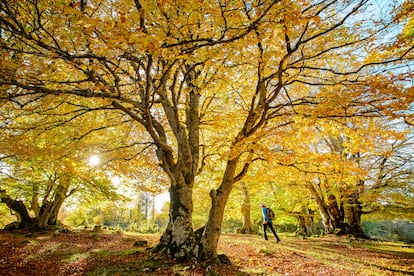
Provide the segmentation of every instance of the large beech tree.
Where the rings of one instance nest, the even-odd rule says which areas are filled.
[[[16,108],[40,108],[42,102],[54,96],[58,101],[68,95],[86,99],[88,103],[78,107],[79,115],[103,112],[121,115],[121,121],[139,125],[150,146],[141,150],[152,150],[158,164],[170,180],[170,221],[160,240],[159,249],[166,248],[172,256],[181,259],[216,257],[224,210],[234,183],[241,179],[258,157],[258,142],[266,138],[277,139],[277,135],[292,124],[321,117],[376,116],[384,112],[391,116],[396,116],[396,109],[405,109],[412,97],[387,74],[388,68],[412,58],[412,45],[406,44],[397,52],[384,56],[375,54],[364,60],[361,56],[381,50],[380,39],[393,24],[392,20],[375,25],[360,15],[370,4],[368,0],[348,1],[296,1],[282,0],[260,1],[95,1],[91,0],[69,1],[28,0],[18,1],[4,0],[0,5],[1,47],[1,98],[13,103]],[[211,204],[208,219],[200,235],[195,236],[192,224],[193,201],[192,194],[196,177],[214,154],[212,145],[221,144],[217,166],[222,169],[221,177],[210,192]],[[128,138],[129,143],[140,142],[141,136],[131,132]]]

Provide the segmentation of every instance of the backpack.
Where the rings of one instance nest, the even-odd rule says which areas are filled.
[[[270,208],[266,208],[266,214],[269,220],[270,218],[270,220],[274,219],[275,215],[272,209]]]

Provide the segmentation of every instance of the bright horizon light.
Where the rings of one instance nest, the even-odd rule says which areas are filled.
[[[88,161],[88,162],[91,166],[95,166],[99,164],[100,162],[100,158],[98,156],[94,155],[90,157]]]

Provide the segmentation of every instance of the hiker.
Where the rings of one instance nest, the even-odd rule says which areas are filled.
[[[264,239],[267,240],[268,240],[267,234],[266,232],[267,228],[269,228],[275,237],[277,242],[280,242],[280,240],[275,231],[273,227],[272,220],[274,218],[274,214],[272,210],[271,209],[266,207],[264,203],[261,203],[260,206],[262,210],[263,222],[263,227]]]

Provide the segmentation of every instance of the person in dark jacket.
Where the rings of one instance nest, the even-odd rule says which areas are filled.
[[[280,239],[276,233],[273,227],[272,221],[273,220],[268,217],[266,207],[264,203],[261,203],[260,206],[262,210],[263,222],[263,229],[264,239],[267,240],[268,240],[267,234],[266,232],[267,228],[269,228],[275,237],[277,242],[280,242]]]

